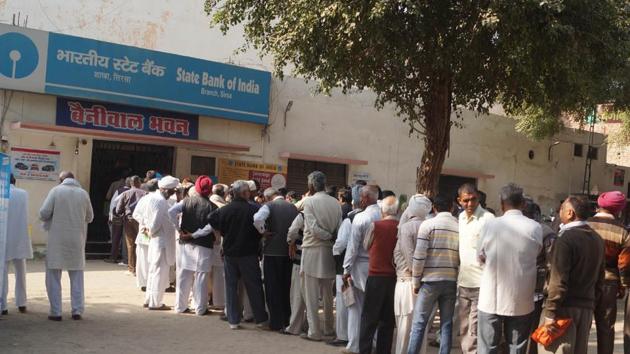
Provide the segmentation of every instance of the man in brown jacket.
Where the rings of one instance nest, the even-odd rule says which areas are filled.
[[[550,278],[547,298],[541,322],[552,331],[558,331],[556,320],[570,318],[572,322],[565,334],[554,341],[550,346],[546,347],[539,344],[538,353],[563,353],[586,354],[588,349],[588,341],[595,305],[595,300],[601,292],[604,275],[604,241],[587,225],[586,220],[590,215],[588,200],[583,197],[570,196],[564,202],[559,213],[563,224],[559,238],[555,241],[552,253]]]
[[[603,240],[605,244],[605,278],[601,295],[597,300],[594,315],[597,331],[597,344],[598,354],[612,354],[614,350],[615,330],[615,325],[617,314],[617,300],[624,297],[625,290],[630,284],[630,236],[623,224],[616,218],[626,206],[626,198],[623,193],[616,191],[602,193],[598,199],[598,213],[587,221],[589,225]]]

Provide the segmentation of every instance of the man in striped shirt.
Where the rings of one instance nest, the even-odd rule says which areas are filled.
[[[439,305],[441,327],[440,354],[450,354],[452,339],[453,316],[456,298],[457,278],[459,263],[459,235],[458,220],[452,215],[453,207],[452,200],[443,196],[437,196],[433,205],[433,209],[436,216],[422,223],[419,229],[415,251],[413,257],[413,273],[414,293],[421,293],[417,300],[415,308],[408,351],[409,354],[414,354],[418,353],[427,328],[433,307],[437,301]]]

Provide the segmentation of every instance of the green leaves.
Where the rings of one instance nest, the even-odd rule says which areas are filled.
[[[558,132],[562,113],[581,118],[581,113],[598,104],[609,103],[624,110],[629,100],[630,17],[626,0],[433,0],[411,1],[373,0],[206,0],[205,9],[214,24],[224,32],[239,23],[245,28],[246,43],[274,60],[275,74],[282,77],[285,68],[291,64],[294,75],[318,80],[322,93],[338,86],[345,92],[351,89],[371,89],[377,94],[376,107],[394,104],[400,116],[408,122],[412,132],[426,133],[427,105],[431,102],[438,81],[449,81],[452,110],[464,108],[483,113],[496,103],[502,104],[508,114],[519,120],[517,128],[532,137],[539,138]]]

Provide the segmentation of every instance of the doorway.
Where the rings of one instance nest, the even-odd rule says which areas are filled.
[[[457,192],[460,186],[467,183],[470,183],[477,186],[477,180],[474,178],[465,177],[449,175],[441,175],[439,180],[438,193],[441,195],[445,195],[453,199],[457,197]]]
[[[327,185],[342,188],[347,185],[347,165],[343,164],[332,163],[316,161],[311,161],[290,159],[288,160],[287,183],[287,189],[290,191],[294,191],[301,195],[308,190],[307,176],[314,171],[321,171],[326,175]]]
[[[169,146],[161,146],[112,141],[107,141],[93,140],[90,186],[90,196],[94,211],[94,221],[88,225],[87,252],[94,254],[109,253],[110,239],[108,221],[108,208],[105,197],[111,183],[119,179],[122,174],[137,175],[144,179],[147,170],[155,170],[164,175],[171,174],[173,169],[174,155],[174,148]]]

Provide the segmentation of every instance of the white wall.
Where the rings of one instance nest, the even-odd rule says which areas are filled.
[[[408,135],[408,129],[390,108],[379,112],[373,108],[374,95],[370,93],[324,96],[313,94],[313,85],[289,76],[285,81],[273,80],[270,101],[271,105],[269,127],[201,116],[199,139],[210,141],[246,145],[252,147],[248,153],[225,153],[182,147],[176,149],[176,173],[182,177],[190,174],[190,155],[236,158],[255,161],[287,164],[278,154],[286,152],[365,160],[369,161],[368,166],[349,166],[350,177],[354,172],[368,172],[374,182],[400,193],[412,194],[415,188],[415,172],[422,153],[422,140]],[[210,29],[203,10],[203,0],[185,1],[113,0],[96,2],[77,0],[0,0],[0,22],[11,23],[11,13],[29,15],[29,27],[181,54],[223,62],[230,60],[237,64],[270,70],[269,60],[260,60],[253,52],[235,55],[233,51],[242,44],[242,33],[237,29],[224,38],[216,29]],[[488,205],[498,210],[498,189],[509,181],[521,184],[529,195],[539,201],[546,212],[568,193],[581,192],[585,158],[573,158],[573,142],[587,143],[587,135],[568,130],[555,138],[564,142],[553,148],[552,161],[548,161],[547,155],[551,140],[532,142],[514,130],[514,121],[498,115],[476,117],[470,112],[464,112],[464,129],[453,129],[451,149],[444,168],[472,171],[495,176],[479,181],[480,188],[488,193]],[[61,153],[62,168],[76,172],[80,182],[87,188],[90,182],[91,138],[8,130],[10,145],[48,149],[52,138]],[[29,121],[53,125],[55,121],[55,97],[34,94],[16,93],[11,104],[5,127],[12,121]],[[30,219],[35,243],[45,243],[44,235],[38,231],[37,211],[53,182],[19,181],[18,185],[28,190],[31,195]],[[600,159],[593,163],[592,190],[604,191],[612,188],[613,167],[605,164],[606,148],[602,146],[599,153]],[[80,146],[80,155],[73,155],[77,138],[86,138],[89,144]],[[284,109],[291,99],[293,103],[284,127]],[[529,149],[536,153],[533,161],[528,158]],[[597,135],[596,144],[602,143],[603,136]],[[626,169],[626,178],[630,180],[630,170]]]

